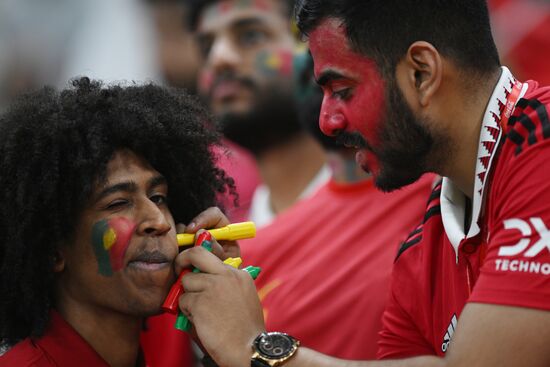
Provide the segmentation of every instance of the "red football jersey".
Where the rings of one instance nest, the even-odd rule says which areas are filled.
[[[298,338],[303,345],[327,354],[348,359],[373,359],[376,354],[376,344],[381,326],[381,318],[389,290],[392,264],[400,244],[407,236],[411,228],[423,217],[423,209],[434,181],[433,175],[426,175],[420,182],[389,194],[377,190],[371,179],[355,184],[338,184],[330,181],[313,196],[298,203],[286,212],[279,215],[271,225],[261,229],[254,239],[241,241],[241,253],[246,265],[262,266],[262,272],[256,281],[265,316],[267,329],[273,331],[285,331]]]
[[[17,344],[5,354],[0,357],[0,367],[6,367],[16,366],[21,367],[44,367],[67,366],[98,367],[107,367],[109,366],[101,357],[58,313],[52,310],[50,314],[50,323],[44,335],[37,339],[27,338]]]
[[[507,69],[503,67],[503,72],[490,100],[483,121],[479,144],[474,193],[470,208],[464,194],[446,177],[434,190],[423,222],[403,245],[394,265],[390,300],[383,317],[383,326],[378,354],[378,358],[401,358],[427,354],[443,356],[447,350],[462,310],[467,302],[479,302],[550,310],[550,242],[546,224],[550,225],[550,139],[550,124],[547,113],[550,102],[550,88],[539,88],[536,82],[518,83]],[[467,212],[471,213],[470,226],[465,225]]]

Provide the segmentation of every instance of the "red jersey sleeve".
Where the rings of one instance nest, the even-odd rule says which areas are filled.
[[[469,301],[550,310],[550,197],[550,138],[550,124],[548,120],[547,107],[536,99],[519,101],[520,111],[514,113],[515,123],[508,135],[502,149],[502,153],[495,171],[488,204],[487,219],[488,239],[487,254],[481,269],[480,275]]]

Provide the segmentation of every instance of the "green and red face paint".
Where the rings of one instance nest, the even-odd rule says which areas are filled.
[[[265,50],[258,53],[256,60],[256,67],[260,72],[269,77],[286,76],[291,76],[293,69],[293,53],[289,50],[283,50],[269,51]]]
[[[106,276],[111,276],[116,272],[121,270],[124,265],[124,257],[134,231],[137,225],[125,217],[117,217],[107,220],[106,219],[96,222],[92,228],[92,244],[98,265],[99,274]]]

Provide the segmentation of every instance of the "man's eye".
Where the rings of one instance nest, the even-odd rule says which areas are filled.
[[[150,200],[153,202],[158,205],[163,205],[167,203],[167,198],[165,195],[157,194],[152,196],[151,195]]]
[[[334,90],[332,91],[332,95],[337,98],[344,100],[348,99],[351,95],[351,88],[341,88],[343,89]]]
[[[248,47],[257,45],[262,43],[266,40],[267,36],[266,32],[260,30],[254,29],[249,29],[240,32],[238,36],[238,42],[241,46]]]
[[[115,210],[121,208],[129,203],[129,201],[124,199],[117,199],[112,201],[107,204],[106,209],[111,210]]]

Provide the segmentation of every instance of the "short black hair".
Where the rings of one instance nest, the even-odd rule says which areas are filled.
[[[218,134],[205,123],[208,116],[195,98],[181,92],[152,85],[104,86],[99,82],[84,77],[72,82],[72,87],[59,92],[47,87],[20,97],[0,118],[0,200],[0,307],[0,341],[11,344],[28,336],[37,337],[43,333],[49,320],[49,311],[54,305],[54,260],[56,251],[64,241],[70,240],[82,211],[92,192],[94,185],[106,179],[106,167],[116,150],[127,149],[142,157],[166,178],[169,189],[169,208],[176,222],[186,223],[201,211],[216,204],[219,194],[235,191],[233,181],[217,168],[211,148],[218,140]]]
[[[183,0],[187,7],[188,15],[187,24],[190,30],[195,30],[198,24],[199,19],[201,14],[205,7],[211,4],[220,2],[228,0]],[[292,17],[295,1],[296,0],[278,0],[287,5],[285,8],[287,11],[286,15],[288,15],[289,19]],[[255,0],[239,0],[243,2],[247,1],[251,2]]]
[[[397,64],[403,58],[411,44],[417,41],[426,41],[434,45],[442,55],[452,58],[458,66],[481,74],[492,73],[500,64],[498,53],[491,32],[487,5],[485,0],[298,0],[295,9],[298,28],[306,35],[316,28],[324,19],[333,18],[341,20],[346,31],[352,49],[373,59],[384,73],[394,72]]]

